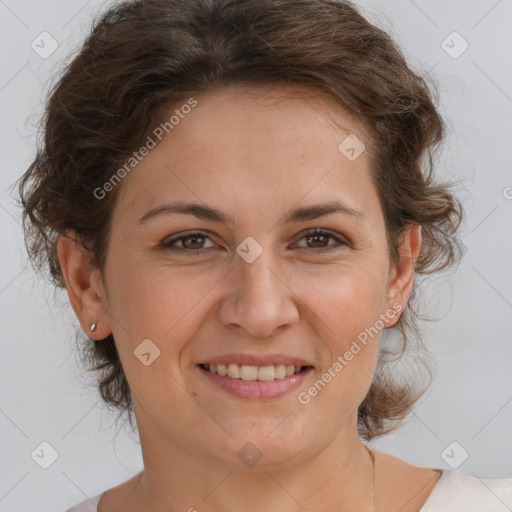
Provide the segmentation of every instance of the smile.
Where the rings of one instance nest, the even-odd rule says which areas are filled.
[[[247,381],[272,381],[286,378],[301,372],[305,367],[301,366],[287,365],[282,364],[276,365],[260,366],[240,365],[232,362],[228,364],[203,364],[199,366],[213,374],[217,374],[221,376],[226,376],[232,379],[239,379]]]
[[[280,364],[276,365],[257,366],[231,363],[226,364],[222,363],[202,363],[195,366],[214,388],[240,398],[255,400],[265,400],[276,399],[287,394],[303,385],[304,381],[314,370],[313,366],[301,366]]]

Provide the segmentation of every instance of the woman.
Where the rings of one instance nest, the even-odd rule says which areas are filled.
[[[56,285],[66,287],[71,304],[90,343],[90,360],[102,371],[98,386],[105,402],[136,416],[145,468],[128,481],[76,505],[67,512],[139,510],[374,511],[508,510],[512,502],[512,479],[481,480],[458,471],[416,466],[369,447],[363,443],[397,428],[424,391],[394,380],[386,370],[391,352],[380,346],[382,330],[399,330],[405,343],[407,330],[414,332],[414,312],[408,305],[414,294],[414,275],[435,273],[457,261],[456,235],[463,208],[447,186],[434,183],[431,152],[442,139],[444,125],[423,79],[413,72],[390,37],[364,19],[350,2],[331,0],[165,0],[122,3],[105,13],[54,89],[48,103],[44,145],[20,183],[30,256],[47,265]]]

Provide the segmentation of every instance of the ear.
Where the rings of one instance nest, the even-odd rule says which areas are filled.
[[[68,230],[59,237],[58,248],[58,257],[63,273],[70,302],[80,322],[82,328],[89,337],[93,336],[97,339],[105,339],[111,332],[106,296],[102,284],[99,269],[92,269],[90,255],[79,242],[76,232],[72,230]],[[89,329],[92,323],[97,323],[96,329],[91,333]]]
[[[397,323],[400,315],[397,313],[404,310],[406,306],[413,288],[414,274],[415,265],[421,249],[421,226],[414,224],[410,224],[402,234],[398,250],[399,258],[397,265],[393,267],[391,272],[385,301],[386,309],[383,320],[385,327],[391,327]],[[395,310],[396,314],[390,314]]]

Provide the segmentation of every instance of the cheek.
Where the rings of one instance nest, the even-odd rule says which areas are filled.
[[[170,404],[178,410],[186,410],[190,405],[190,395],[183,391],[185,384],[183,380],[183,357],[188,342],[193,339],[204,320],[207,294],[222,276],[195,272],[191,269],[176,269],[154,265],[133,264],[129,273],[120,271],[112,277],[111,281],[116,283],[112,295],[111,325],[122,366],[130,387],[134,402],[146,410],[161,411],[166,416]]]
[[[321,280],[305,279],[303,296],[308,297],[308,307],[314,314],[309,321],[316,326],[316,334],[323,342],[325,351],[318,377],[326,383],[325,389],[321,383],[313,389],[303,391],[318,398],[318,404],[329,408],[329,403],[336,402],[340,406],[331,412],[336,415],[353,410],[362,402],[372,381],[379,352],[382,325],[379,321],[386,290],[386,277],[383,266],[370,268],[365,265],[339,267],[329,272],[329,276]]]
[[[328,273],[321,279],[313,279],[309,276],[304,278],[302,285],[304,292],[303,296],[307,297],[309,305],[326,325],[327,331],[335,344],[342,348],[351,340],[357,337],[360,332],[374,324],[382,311],[386,292],[386,279],[385,270],[383,265],[368,266],[361,263],[354,265],[342,265],[330,269]]]
[[[133,353],[143,341],[148,339],[160,349],[159,363],[172,359],[169,365],[174,368],[177,364],[177,360],[187,341],[193,337],[195,331],[201,324],[199,316],[204,314],[204,302],[207,298],[207,292],[215,286],[221,276],[213,275],[184,268],[178,269],[155,265],[132,264],[130,267],[112,274],[111,281],[115,284],[109,309],[112,319],[112,328],[123,364],[133,365]]]

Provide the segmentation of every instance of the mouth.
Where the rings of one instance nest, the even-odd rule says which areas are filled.
[[[300,366],[279,364],[279,365],[256,366],[248,365],[242,365],[234,363],[228,364],[199,364],[198,366],[209,373],[233,379],[238,379],[246,381],[271,381],[283,379],[302,372],[312,366]]]
[[[285,363],[300,363],[305,361],[295,360],[281,361],[282,364],[269,364],[268,360],[261,365],[236,363],[230,362],[223,358],[223,362],[211,362],[200,363],[196,365],[199,371],[215,389],[219,389],[240,398],[256,400],[279,398],[302,385],[304,381],[314,370],[313,366],[305,364],[284,364]],[[247,360],[246,363],[253,363],[253,360]]]

